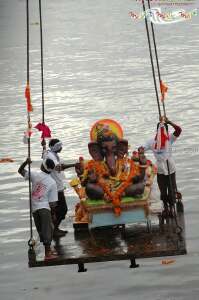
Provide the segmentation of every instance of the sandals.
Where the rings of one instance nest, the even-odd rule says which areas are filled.
[[[52,260],[58,258],[58,254],[57,254],[56,250],[50,250],[45,256],[44,260],[47,261],[48,260]]]

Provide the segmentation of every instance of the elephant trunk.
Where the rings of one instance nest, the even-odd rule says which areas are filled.
[[[106,157],[106,162],[110,172],[111,177],[112,176],[116,176],[116,163],[115,156],[112,154],[108,155]]]

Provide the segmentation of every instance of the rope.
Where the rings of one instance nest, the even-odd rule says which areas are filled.
[[[45,109],[44,92],[44,74],[43,57],[43,38],[42,21],[42,13],[41,0],[39,0],[39,8],[40,26],[40,46],[41,64],[41,79],[42,97],[42,124],[45,124]],[[41,144],[43,148],[42,159],[43,157],[44,152],[46,149],[46,143],[45,138],[43,138]]]
[[[27,34],[27,86],[29,86],[29,64],[29,0],[26,0],[26,10]],[[29,175],[29,210],[30,228],[30,239],[28,243],[29,247],[30,245],[30,241],[34,240],[33,239],[33,231],[32,212],[32,196],[31,179]],[[28,157],[29,161],[28,166],[28,171],[30,175],[31,168],[30,165],[31,153],[31,149],[30,136],[29,132],[31,127],[30,117],[30,113],[31,112],[27,111],[28,133]]]
[[[43,69],[44,71],[43,64],[43,42],[42,25],[42,21],[41,4],[41,0],[39,0],[39,8],[40,24],[40,46],[41,52],[40,50],[41,54],[41,79],[42,95],[42,121],[43,125],[45,121],[44,116],[45,118],[44,110],[45,106],[44,108],[44,73]]]
[[[151,64],[153,77],[155,90],[157,103],[158,107],[159,119],[162,116],[161,111],[159,97],[157,86],[156,79],[155,70],[153,60],[153,55],[152,50],[150,37],[148,23],[146,16],[146,13],[145,2],[146,1],[142,0],[143,9],[145,17],[145,25],[147,34],[147,38],[148,42],[149,50]]]
[[[152,36],[154,47],[156,60],[158,75],[159,81],[160,86],[162,81],[161,79],[161,76],[159,62],[157,50],[155,35],[154,27],[152,22],[150,22],[151,26]],[[164,115],[166,118],[166,111],[164,101],[162,101],[162,103]],[[147,0],[148,4],[148,7],[151,12],[150,0]]]

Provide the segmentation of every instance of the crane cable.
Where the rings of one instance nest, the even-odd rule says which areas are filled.
[[[153,52],[152,51],[150,35],[149,30],[148,22],[146,14],[145,0],[142,0],[143,11],[145,16],[145,24],[149,49],[150,58],[152,70],[154,85],[156,96],[157,103],[158,107],[159,118],[163,117],[162,116],[160,104],[160,101],[158,92],[156,78],[156,74],[154,64]],[[176,199],[171,179],[171,175],[169,165],[168,158],[166,162],[167,163],[167,167],[169,179],[169,184],[171,192],[172,201],[172,205],[174,212],[174,217],[176,225],[180,232],[181,233],[182,232],[182,228],[181,227],[178,223],[176,209],[174,204]],[[151,26],[152,37],[155,54],[155,58],[157,67],[159,81],[160,89],[161,94],[162,92],[162,82],[159,62],[157,49],[155,35],[154,27],[152,22],[150,20]],[[166,108],[163,100],[162,102],[164,117],[166,117]],[[150,1],[151,0],[147,0],[149,10],[151,10]],[[168,130],[166,127],[167,131],[167,135],[168,134]]]
[[[26,86],[25,95],[27,102],[27,119],[28,127],[27,132],[28,154],[28,163],[29,185],[29,208],[30,230],[30,238],[28,242],[29,249],[28,253],[29,259],[29,263],[30,265],[35,262],[36,258],[36,255],[34,249],[35,242],[33,238],[33,229],[32,212],[33,214],[32,207],[32,195],[31,178],[30,173],[31,175],[31,166],[30,168],[31,160],[31,127],[32,129],[30,114],[33,110],[31,102],[30,89],[30,36],[29,31],[30,26],[29,17],[29,0],[26,0],[26,20],[27,42],[27,81]],[[41,60],[41,77],[42,99],[42,124],[45,125],[44,102],[44,90],[43,59],[43,46],[42,25],[41,2],[41,0],[39,0],[39,5],[40,27],[40,38]],[[42,141],[43,151],[46,149],[46,144],[45,139],[44,137]]]
[[[45,125],[45,107],[44,90],[44,72],[43,55],[43,36],[42,15],[42,11],[41,0],[39,0],[39,15],[40,33],[40,48],[41,66],[41,79],[42,103],[42,124]],[[43,137],[41,145],[43,146],[43,151],[42,156],[43,158],[43,154],[46,149],[46,142],[44,137]]]
[[[159,116],[160,119],[162,115],[161,110],[159,97],[157,85],[156,78],[154,63],[152,48],[151,43],[150,37],[149,30],[148,22],[146,16],[146,11],[145,2],[146,1],[142,0],[143,9],[145,16],[145,24],[147,36],[148,43],[149,49],[150,58],[152,70],[154,85],[156,96],[157,103]]]
[[[157,50],[155,35],[154,27],[152,22],[150,22],[151,26],[151,29],[153,41],[155,54],[157,67],[159,82],[160,86],[160,90],[161,92],[161,87],[163,83],[161,77],[159,62]],[[166,118],[166,110],[164,101],[162,101],[162,103],[164,115]],[[150,12],[151,10],[150,1],[148,0],[147,0],[148,4],[148,8]]]
[[[41,63],[41,80],[42,96],[42,122],[44,125],[45,121],[45,114],[44,107],[45,109],[44,102],[44,75],[43,58],[43,35],[42,31],[43,33],[42,26],[42,15],[41,0],[39,0],[39,11],[40,27],[40,47]]]
[[[28,176],[29,188],[29,210],[30,230],[30,238],[28,242],[29,250],[29,255],[34,251],[33,249],[34,245],[33,232],[32,210],[32,194],[31,179],[30,175],[31,169],[30,165],[31,161],[31,134],[31,127],[32,127],[31,123],[30,112],[32,111],[32,107],[30,101],[30,71],[29,64],[30,66],[29,59],[29,0],[26,0],[26,20],[27,40],[27,79],[25,95],[27,99],[27,122],[28,126],[27,133],[28,155],[28,170],[29,178]]]

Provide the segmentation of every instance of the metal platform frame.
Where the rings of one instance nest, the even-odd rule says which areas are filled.
[[[79,230],[74,230],[71,228],[68,234],[63,238],[55,240],[55,247],[58,253],[59,257],[53,260],[40,259],[36,249],[29,250],[28,256],[29,258],[29,267],[41,267],[63,265],[76,264],[78,267],[78,272],[86,272],[85,264],[95,262],[100,262],[126,260],[130,260],[130,268],[135,268],[139,266],[136,262],[136,259],[142,258],[163,257],[181,255],[186,254],[186,252],[184,213],[178,213],[176,221],[174,218],[161,219],[163,221],[157,224],[152,224],[150,227],[145,224],[134,224],[126,226],[123,224],[117,226],[101,227],[90,230],[85,226]]]

